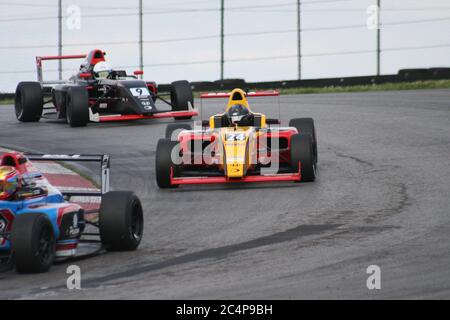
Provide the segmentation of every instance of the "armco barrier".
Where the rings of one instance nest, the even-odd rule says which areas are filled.
[[[212,91],[231,90],[235,88],[252,89],[263,89],[302,88],[324,87],[339,86],[349,86],[390,83],[409,82],[432,80],[439,80],[450,79],[450,68],[430,68],[428,69],[403,69],[394,75],[370,76],[332,78],[320,79],[261,82],[251,82],[247,83],[244,79],[229,79],[219,80],[212,82],[205,81],[201,82],[191,82],[193,90],[197,92],[206,91]],[[158,87],[160,92],[169,92],[171,84],[162,84]],[[0,94],[0,100],[5,99],[10,99],[14,98],[14,94],[10,93]]]
[[[428,69],[403,69],[394,75],[370,76],[348,77],[302,80],[275,81],[269,82],[246,82],[242,79],[228,79],[211,82],[191,82],[194,91],[210,91],[231,90],[235,88],[254,89],[270,89],[297,88],[301,87],[306,88],[340,86],[348,86],[392,83],[450,79],[450,68],[432,68]],[[159,91],[170,91],[170,85],[159,85]]]
[[[0,100],[9,99],[14,99],[15,95],[16,94],[10,93],[0,93]]]

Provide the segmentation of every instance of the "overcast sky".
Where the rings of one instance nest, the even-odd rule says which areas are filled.
[[[217,80],[220,76],[220,11],[220,0],[144,0],[144,50],[145,78],[162,83],[183,79],[192,81]],[[226,5],[225,26],[225,57],[228,61],[225,66],[225,78],[244,78],[248,81],[288,80],[297,78],[297,23],[296,0],[225,0]],[[376,73],[376,31],[367,29],[368,7],[375,4],[377,0],[302,0],[302,52],[305,56],[302,61],[302,77],[306,79],[343,76],[372,75]],[[382,0],[382,74],[392,74],[403,68],[436,67],[450,67],[450,4],[448,0]],[[137,10],[138,0],[125,1],[111,0],[63,0],[63,36],[63,54],[74,54],[85,53],[94,48],[104,49],[111,65],[133,71],[139,66],[138,44],[139,35]],[[12,93],[19,81],[36,79],[35,68],[35,55],[57,55],[57,0],[0,0],[0,58],[2,62],[0,72],[0,91]],[[70,76],[79,65],[79,61],[63,63],[65,77]],[[67,19],[69,9],[81,9],[80,26],[76,20]],[[48,70],[56,70],[57,64],[49,61],[44,67]],[[56,79],[57,72],[46,72],[46,79]]]

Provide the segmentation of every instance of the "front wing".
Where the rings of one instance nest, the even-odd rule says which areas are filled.
[[[188,111],[171,111],[165,112],[155,113],[151,115],[141,115],[137,114],[121,115],[122,114],[114,115],[95,115],[91,113],[90,121],[95,122],[105,122],[128,121],[134,120],[151,119],[173,118],[182,117],[190,117],[197,116],[198,112],[194,110]]]
[[[301,165],[299,162],[299,168],[298,172],[294,173],[288,173],[265,175],[246,176],[238,179],[231,179],[224,176],[215,177],[210,176],[198,177],[174,177],[173,168],[171,168],[170,179],[170,184],[175,186],[176,185],[187,185],[210,184],[240,183],[268,182],[288,182],[286,181],[301,182]]]

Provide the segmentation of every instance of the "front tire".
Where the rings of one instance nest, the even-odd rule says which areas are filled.
[[[171,171],[172,169],[175,175],[176,172],[176,166],[172,159],[172,151],[180,146],[178,141],[172,141],[169,139],[160,139],[158,142],[156,152],[156,159],[155,164],[157,184],[161,189],[168,188],[176,188],[178,185],[171,185],[170,178]]]
[[[296,118],[290,120],[289,125],[290,127],[294,127],[297,129],[298,133],[307,133],[311,135],[313,140],[314,159],[316,165],[318,161],[317,139],[314,121],[312,118]]]
[[[11,237],[12,251],[14,255],[16,271],[20,273],[36,273],[47,272],[54,262],[56,249],[56,240],[52,224],[46,215],[38,213],[31,213],[29,214],[23,214],[16,216],[13,224]]]
[[[183,80],[179,81],[172,82],[171,93],[171,102],[173,111],[188,111],[190,107],[194,107],[194,100],[193,96],[192,89],[188,81]],[[176,120],[188,120],[192,118],[192,115],[187,117],[175,117]]]
[[[67,94],[66,108],[67,123],[72,127],[82,127],[86,126],[89,121],[89,109],[88,94],[86,88],[82,87],[78,87],[74,86],[69,88]]]
[[[42,116],[43,108],[43,96],[42,89],[40,83],[36,82],[20,82],[16,88],[15,99],[15,113],[18,120],[22,122],[38,122]]]
[[[125,191],[114,191],[103,194],[99,216],[99,227],[101,240],[103,244],[108,251],[131,251],[136,250],[140,243],[142,238],[144,225],[142,204],[137,196],[133,192]]]
[[[178,123],[174,123],[172,124],[168,124],[166,128],[165,137],[166,139],[170,139],[172,138],[172,134],[176,131],[184,130],[192,130],[192,126],[189,124]]]
[[[294,172],[298,172],[299,168],[299,162],[301,167],[301,181],[306,182],[311,182],[315,180],[316,176],[316,165],[314,159],[314,152],[312,136],[308,133],[299,133],[291,136],[291,167]]]

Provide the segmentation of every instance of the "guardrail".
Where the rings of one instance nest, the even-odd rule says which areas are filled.
[[[0,100],[4,100],[9,99],[7,100],[11,99],[14,99],[15,95],[14,93],[0,93]]]
[[[304,80],[274,81],[270,82],[247,82],[242,79],[227,79],[222,81],[206,82],[191,82],[194,91],[206,91],[231,90],[235,88],[256,89],[266,90],[271,89],[296,88],[304,88],[340,86],[349,86],[390,83],[411,82],[430,80],[441,80],[450,79],[450,68],[432,68],[428,69],[403,69],[394,75],[370,76],[332,78]],[[169,91],[170,85],[159,85],[159,91]]]
[[[332,78],[304,80],[275,81],[269,82],[247,82],[243,79],[228,79],[209,82],[208,81],[198,82],[191,82],[193,90],[197,92],[206,91],[210,91],[231,90],[235,88],[266,90],[271,89],[296,88],[314,88],[338,86],[348,86],[392,83],[411,82],[431,80],[443,80],[450,79],[450,68],[430,68],[428,69],[403,69],[394,75],[370,76]],[[0,93],[0,100],[9,99],[14,99],[14,93]],[[160,84],[158,88],[160,92],[166,92],[170,91],[170,84]]]

